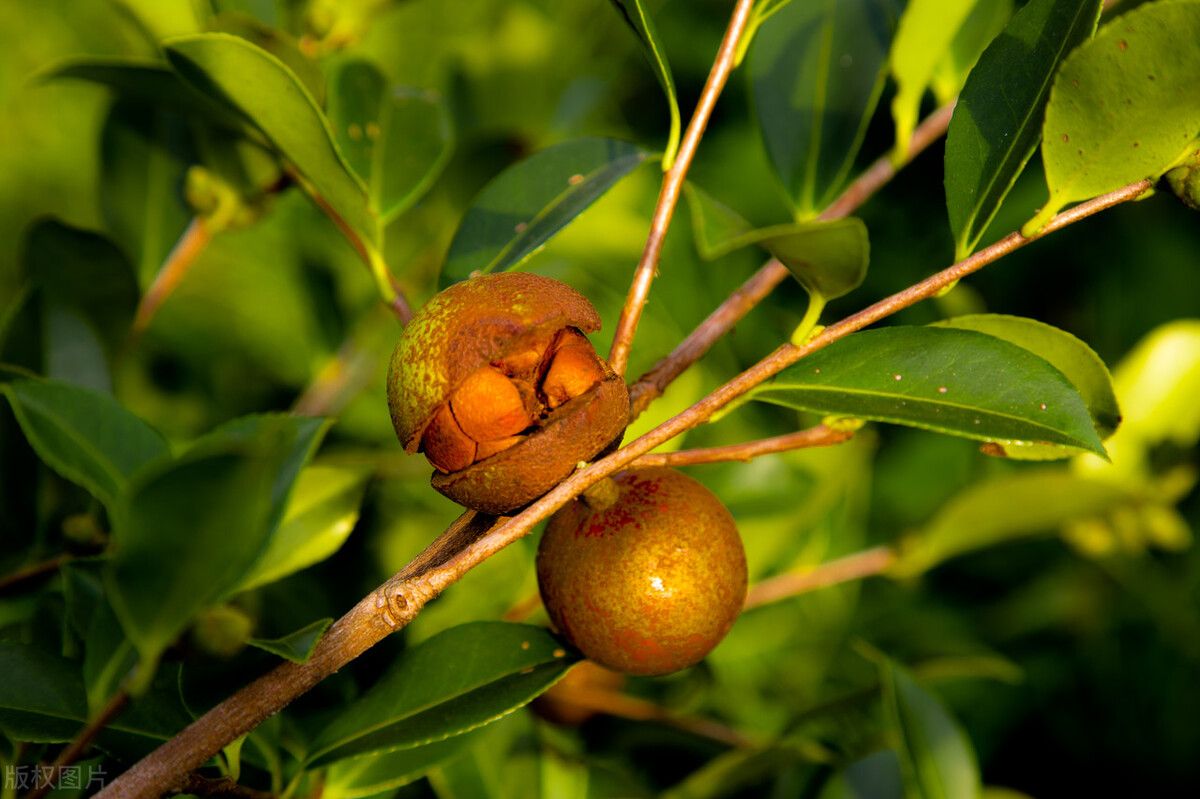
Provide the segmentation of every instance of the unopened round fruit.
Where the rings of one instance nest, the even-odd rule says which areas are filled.
[[[432,487],[461,505],[491,514],[507,513],[533,501],[569,475],[579,462],[589,460],[619,440],[628,422],[629,398],[625,384],[596,353],[584,334],[600,328],[598,312],[581,294],[560,281],[528,273],[508,272],[476,277],[450,286],[422,307],[406,327],[393,354],[388,377],[388,401],[396,434],[408,453],[423,451],[434,468]]]
[[[589,659],[626,674],[661,675],[685,668],[703,659],[725,636],[741,611],[747,587],[747,568],[743,546],[733,518],[721,501],[699,482],[673,469],[652,468],[620,472],[612,477],[619,490],[615,502],[605,508],[593,508],[584,500],[576,500],[551,517],[537,554],[537,573],[543,601],[555,627]]]

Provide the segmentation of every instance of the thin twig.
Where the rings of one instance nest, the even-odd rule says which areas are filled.
[[[130,341],[137,341],[146,330],[161,304],[176,289],[201,253],[205,250],[212,237],[207,221],[204,217],[196,216],[190,222],[142,298],[130,330]]]
[[[631,418],[635,418],[663,393],[668,385],[707,352],[715,342],[725,335],[752,309],[789,276],[788,270],[777,259],[771,259],[726,300],[668,355],[631,385]],[[894,176],[897,168],[888,155],[879,159],[846,188],[817,219],[828,221],[849,216]],[[908,149],[909,162],[946,132],[954,105],[950,104],[932,113],[915,130]]]
[[[786,573],[760,582],[748,591],[744,607],[749,609],[822,588],[881,574],[895,561],[896,555],[890,547],[880,546],[819,565],[807,571]]]
[[[20,583],[57,570],[64,564],[71,560],[74,556],[68,553],[62,553],[50,559],[19,569],[0,578],[0,592]]]
[[[618,321],[608,362],[619,377],[624,375],[634,336],[656,272],[665,236],[678,201],[685,177],[717,100],[734,66],[737,47],[753,5],[753,0],[738,0],[717,55],[674,162],[664,178],[644,251],[636,268],[627,299]]]
[[[641,456],[630,463],[628,468],[643,468],[655,466],[673,467],[732,461],[748,462],[756,457],[799,449],[831,446],[842,443],[853,437],[853,432],[834,430],[822,424],[811,428],[771,438],[718,447],[694,449],[665,453],[651,453]]]
[[[36,787],[26,795],[25,799],[40,799],[57,786],[63,770],[77,761],[104,728],[128,705],[130,698],[128,693],[123,689],[117,692],[103,709],[95,716],[87,724],[58,756],[52,764],[50,775],[44,781],[40,779]]]

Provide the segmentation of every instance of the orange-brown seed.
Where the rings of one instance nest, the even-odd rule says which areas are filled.
[[[512,381],[495,367],[485,365],[467,378],[451,398],[450,405],[462,431],[477,442],[496,440],[517,434],[527,428],[532,421],[520,391]]]
[[[477,454],[476,442],[463,432],[454,417],[448,404],[439,410],[426,430],[422,440],[422,448],[431,464],[440,471],[447,473],[457,471],[468,466],[475,461]]]
[[[515,435],[494,441],[480,442],[477,446],[475,457],[475,461],[481,461],[513,446],[524,439],[525,435]]]
[[[549,408],[554,409],[569,400],[586,392],[604,378],[604,373],[594,349],[588,339],[574,329],[567,329],[560,338],[541,387]]]

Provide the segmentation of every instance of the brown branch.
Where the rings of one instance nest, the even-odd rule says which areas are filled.
[[[673,467],[732,461],[748,462],[756,457],[799,449],[831,446],[842,443],[853,437],[854,432],[834,430],[822,424],[812,428],[771,438],[718,447],[684,450],[666,453],[652,453],[640,456],[629,464],[629,468],[643,468],[655,466]]]
[[[93,718],[84,727],[54,761],[49,777],[43,781],[39,779],[37,786],[26,795],[25,799],[40,799],[52,790],[58,783],[63,770],[76,762],[100,733],[129,703],[129,694],[123,689],[116,693],[104,708]]]
[[[674,162],[664,177],[645,248],[636,268],[627,299],[618,321],[608,363],[619,376],[624,375],[634,336],[656,272],[665,236],[677,204],[685,177],[717,100],[733,68],[738,44],[753,6],[753,0],[738,0],[737,4]]]
[[[198,768],[217,752],[389,634],[409,623],[429,600],[504,547],[530,532],[532,527],[591,485],[675,436],[707,420],[722,407],[807,354],[916,302],[934,295],[962,277],[1037,238],[1114,205],[1139,197],[1151,188],[1152,181],[1144,180],[1056,215],[1035,237],[1025,238],[1019,232],[917,284],[827,328],[801,347],[786,345],[682,413],[606,457],[580,470],[515,517],[497,519],[468,511],[404,569],[357,604],[326,632],[306,664],[284,663],[209,711],[105,788],[99,797],[157,797],[179,786],[186,774]]]
[[[74,555],[63,553],[49,559],[20,569],[0,577],[0,593],[20,583],[57,570],[64,564],[73,559]]]
[[[162,303],[179,285],[198,257],[211,241],[212,235],[205,217],[196,216],[190,222],[142,298],[130,330],[130,341],[137,341],[145,331]]]
[[[822,588],[881,574],[895,561],[896,555],[890,547],[880,546],[819,565],[807,571],[786,573],[763,581],[749,589],[744,608],[749,609]]]
[[[663,393],[668,385],[707,352],[715,342],[725,335],[752,309],[790,274],[777,259],[771,259],[726,300],[679,345],[631,386],[631,418],[635,418]],[[880,158],[854,181],[817,217],[824,222],[849,216],[895,175],[897,167],[887,155]],[[946,132],[955,105],[951,103],[929,115],[915,130],[909,145],[908,162],[914,158]]]

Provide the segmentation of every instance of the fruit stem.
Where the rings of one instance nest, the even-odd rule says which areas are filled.
[[[619,497],[620,491],[618,486],[611,476],[607,476],[597,481],[581,492],[580,497],[592,511],[597,512],[603,511],[615,504]]]

